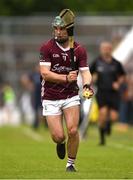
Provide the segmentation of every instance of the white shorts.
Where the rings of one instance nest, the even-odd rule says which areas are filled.
[[[79,105],[80,103],[80,99],[79,95],[75,96],[74,97],[61,100],[53,100],[55,101],[51,100],[43,100],[42,104],[43,108],[43,113],[42,111],[43,116],[56,115],[60,115],[62,114],[62,110],[69,107]]]

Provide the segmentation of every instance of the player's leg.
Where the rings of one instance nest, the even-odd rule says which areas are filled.
[[[47,117],[46,118],[49,130],[52,138],[55,143],[57,143],[57,152],[58,156],[60,159],[64,159],[65,155],[65,142],[64,144],[65,138],[64,131],[62,123],[63,123],[62,120],[62,113],[61,108],[60,101],[55,101],[43,100],[43,104],[42,102],[43,108],[43,115]]]
[[[112,122],[116,122],[118,120],[119,116],[118,111],[113,109],[110,109],[110,118]]]
[[[46,116],[46,118],[49,130],[52,138],[55,143],[60,143],[64,141],[65,139],[65,137],[63,128],[62,123],[62,116],[60,115],[52,116],[52,115],[50,116]]]
[[[69,107],[65,109],[64,108],[64,113],[66,124],[68,136],[67,149],[68,153],[68,157],[67,168],[71,167],[72,165],[74,168],[74,164],[76,157],[77,153],[79,144],[79,136],[78,132],[79,116],[79,105],[74,105],[76,106]]]
[[[120,97],[118,93],[112,93],[111,96],[113,98],[110,98],[109,105],[110,109],[109,114],[109,119],[107,123],[107,134],[109,134],[110,136],[112,129],[112,124],[117,121],[119,117],[119,113],[117,112],[119,112],[120,102]]]
[[[110,130],[109,128],[110,132],[109,131],[110,135],[112,131],[112,127],[114,123],[118,121],[119,115],[118,111],[114,109],[110,109],[110,117],[109,115],[110,119]]]
[[[47,116],[46,118],[49,130],[52,138],[55,143],[57,143],[56,149],[58,157],[61,159],[64,159],[65,157],[65,138],[64,131],[62,123],[62,115],[57,115],[53,116]]]
[[[104,107],[100,107],[99,110],[99,116],[98,120],[99,126],[100,140],[100,145],[104,145],[105,143],[105,139],[106,131],[105,127],[106,125],[106,121],[108,117],[108,107],[106,106],[102,106]]]
[[[108,102],[107,101],[109,97],[108,96],[107,92],[105,91],[106,92],[100,91],[98,91],[96,95],[97,102],[99,107],[99,114],[98,121],[99,129],[100,141],[100,145],[104,145],[105,143],[106,127],[106,123],[108,116],[109,109],[108,108],[108,104],[107,106]]]
[[[112,97],[110,104],[110,118],[112,122],[116,122],[117,121],[119,117],[119,112],[118,114],[120,107],[120,99],[119,94],[115,93]]]
[[[106,123],[106,128],[105,129],[106,133],[108,136],[111,135],[112,129],[112,122],[110,118],[110,116],[108,116]]]

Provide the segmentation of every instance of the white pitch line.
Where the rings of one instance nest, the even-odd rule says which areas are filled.
[[[44,140],[43,136],[42,136],[38,134],[32,130],[28,128],[24,127],[26,128],[23,128],[23,133],[29,137],[36,141],[41,142]]]
[[[110,143],[110,147],[113,147],[118,149],[122,149],[126,150],[131,151],[133,152],[133,147],[130,147],[123,144],[115,143]]]

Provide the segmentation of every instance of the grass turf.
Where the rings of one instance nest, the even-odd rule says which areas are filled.
[[[107,138],[107,145],[104,147],[98,146],[98,133],[96,127],[90,126],[88,133],[88,140],[80,142],[80,145],[77,159],[76,164],[78,171],[75,173],[69,173],[65,172],[65,167],[67,159],[63,160],[58,159],[56,155],[55,149],[55,145],[50,138],[48,130],[40,128],[38,131],[34,131],[28,127],[22,126],[18,128],[8,127],[1,127],[0,130],[0,178],[3,179],[133,179],[133,129],[129,129],[128,131],[123,133],[115,130],[114,131],[112,136]]]

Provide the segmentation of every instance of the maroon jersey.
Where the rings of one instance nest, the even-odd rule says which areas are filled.
[[[50,71],[60,74],[66,74],[66,75],[72,70],[71,66],[70,57],[70,48],[67,48],[65,49],[61,46],[53,39],[51,39],[51,40],[44,44],[42,46],[40,49],[40,65],[45,65],[50,66]],[[46,81],[42,78],[41,82],[42,86],[41,92],[42,100],[44,99],[49,100],[57,100],[69,98],[74,96],[78,94],[78,90],[79,90],[77,83],[78,82],[74,82],[70,83],[69,82],[63,83],[58,83]],[[74,60],[76,64],[77,68],[77,70],[83,70],[88,69],[87,56],[86,50],[80,45],[79,44],[75,42],[74,45]]]

